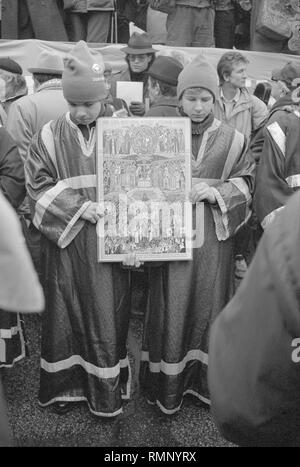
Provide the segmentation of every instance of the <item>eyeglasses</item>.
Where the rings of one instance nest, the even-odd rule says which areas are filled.
[[[145,61],[147,59],[148,55],[146,54],[135,54],[133,55],[129,54],[128,57],[129,60],[133,62],[134,61]]]

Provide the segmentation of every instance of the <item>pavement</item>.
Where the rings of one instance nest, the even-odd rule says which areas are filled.
[[[52,447],[171,447],[218,447],[233,446],[220,436],[212,420],[209,410],[202,405],[197,399],[191,396],[186,397],[181,409],[177,414],[170,416],[162,414],[157,407],[148,405],[144,397],[139,390],[137,379],[139,364],[138,354],[141,346],[142,322],[141,318],[132,318],[131,323],[128,343],[130,360],[133,370],[133,387],[131,400],[125,403],[123,414],[114,419],[100,419],[92,415],[84,403],[78,403],[71,412],[64,415],[56,415],[50,407],[40,408],[37,403],[37,397],[39,381],[39,358],[41,317],[37,315],[26,315],[24,319],[29,351],[29,356],[10,369],[6,369],[1,372],[8,405],[10,422],[14,435],[16,446],[37,447],[47,446]]]

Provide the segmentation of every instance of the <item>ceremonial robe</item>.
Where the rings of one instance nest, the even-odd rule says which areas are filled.
[[[157,404],[164,413],[172,414],[180,409],[185,394],[192,394],[206,404],[210,404],[207,385],[208,339],[211,324],[233,294],[234,286],[233,235],[247,220],[251,214],[250,209],[254,164],[248,161],[244,152],[245,142],[244,135],[213,118],[211,124],[204,132],[199,134],[195,125],[192,138],[193,153],[192,160],[192,174],[197,182],[202,181],[212,185],[217,201],[215,205],[200,203],[193,207],[194,223],[197,214],[203,207],[203,216],[198,216],[196,230],[198,234],[204,227],[204,243],[193,249],[193,260],[184,262],[167,262],[163,266],[149,268],[149,305],[145,321],[145,328],[143,338],[141,370],[140,378],[149,402]]]
[[[95,128],[91,129],[89,141],[85,140],[79,128],[71,120],[68,112],[54,122],[47,123],[33,140],[25,167],[28,193],[32,203],[33,222],[42,234],[42,259],[46,306],[42,329],[41,368],[39,402],[43,407],[58,401],[86,401],[91,412],[103,416],[114,416],[122,411],[121,398],[128,398],[130,389],[129,366],[126,351],[126,342],[129,314],[129,274],[117,264],[97,263],[96,226],[80,218],[90,201],[96,201],[95,148]]]

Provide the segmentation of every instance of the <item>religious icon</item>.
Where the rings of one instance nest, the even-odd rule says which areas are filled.
[[[150,118],[144,119],[102,118],[97,121],[97,197],[99,203],[104,203],[105,217],[99,221],[97,229],[98,237],[98,261],[122,261],[126,253],[134,250],[141,261],[184,260],[192,260],[192,208],[188,196],[191,186],[191,137],[190,120],[186,118]]]

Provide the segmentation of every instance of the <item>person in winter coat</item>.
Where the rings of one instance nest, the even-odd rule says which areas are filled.
[[[0,228],[0,320],[2,313],[6,313],[12,316],[20,312],[42,312],[44,304],[43,293],[28,252],[25,245],[20,225],[16,214],[0,190],[0,218],[1,216]],[[9,426],[7,414],[7,408],[0,376],[0,446],[12,446],[13,442],[11,430]],[[0,354],[3,354],[5,347],[4,340],[2,335],[0,329]]]
[[[0,102],[1,100],[0,108],[0,124],[4,126],[6,125],[7,117],[7,113],[10,106],[15,100],[27,94],[28,90],[25,78],[23,76],[23,71],[21,67],[17,62],[12,59],[8,57],[2,57],[0,60]]]
[[[285,104],[291,103],[285,106],[280,107],[284,102],[278,103],[266,127],[264,135],[264,143],[257,170],[257,181],[255,190],[254,203],[255,210],[259,221],[264,229],[272,223],[278,214],[284,207],[292,194],[300,188],[300,166],[299,149],[300,127],[300,110],[299,103],[293,104],[293,94],[288,99],[285,99]]]
[[[300,446],[300,408],[299,403],[300,381],[300,322],[299,318],[300,302],[300,215],[300,193],[296,193],[289,201],[286,207],[270,227],[265,231],[247,275],[233,299],[219,315],[213,325],[210,333],[208,378],[211,397],[213,417],[222,435],[227,439],[241,446]]]
[[[215,114],[217,118],[231,126],[246,136],[249,145],[252,133],[257,130],[262,126],[268,115],[268,110],[266,105],[258,98],[250,94],[246,88],[246,81],[247,75],[246,73],[248,61],[240,52],[234,51],[224,53],[218,63],[217,67],[220,83],[219,91],[216,99],[215,108]]]
[[[10,203],[13,208],[17,209],[24,199],[26,193],[25,188],[25,180],[23,164],[19,153],[15,143],[7,131],[2,126],[0,129],[0,189],[1,193]],[[13,366],[14,363],[25,357],[26,352],[23,328],[20,315],[8,313],[0,307],[0,368]],[[6,220],[1,218],[0,225]]]
[[[148,81],[148,71],[155,58],[156,49],[153,48],[149,38],[146,33],[141,34],[137,33],[133,33],[128,42],[127,46],[120,50],[126,54],[126,61],[128,66],[120,75],[115,75],[114,80],[115,83],[112,89],[113,96],[115,93],[116,81],[137,81],[143,83],[143,102],[132,101],[129,106],[129,110],[133,116],[143,116],[145,113],[145,100],[149,98]]]
[[[13,138],[17,145],[24,165],[27,158],[28,149],[34,135],[49,121],[58,117],[67,111],[67,104],[63,96],[61,82],[61,78],[63,70],[63,61],[57,54],[47,51],[42,51],[37,57],[33,67],[28,70],[33,74],[35,93],[21,98],[12,104],[7,117],[6,128]],[[40,234],[34,226],[31,217],[27,199],[19,209],[22,219],[22,223],[25,237],[36,268],[39,273],[40,270]]]
[[[114,0],[64,0],[64,7],[66,11],[66,18],[69,40],[76,42],[80,40],[84,40],[88,42],[103,43],[107,42],[110,25],[111,14],[114,10]]]
[[[178,77],[183,68],[180,62],[174,58],[165,56],[160,56],[155,59],[148,72],[149,77],[148,82],[150,104],[150,108],[145,116],[148,117],[154,116],[158,117],[169,116],[169,117],[178,116],[178,108],[177,91]]]
[[[268,118],[264,125],[260,128],[251,142],[250,149],[257,164],[259,163],[260,157],[263,148],[265,131],[267,125],[275,122],[278,116],[277,112],[281,111],[286,112],[292,112],[295,108],[295,102],[293,98],[293,93],[297,88],[298,82],[293,80],[300,80],[300,66],[293,62],[287,62],[284,66],[279,69],[275,69],[272,71],[271,84],[272,84],[271,95],[275,102],[271,108]]]

